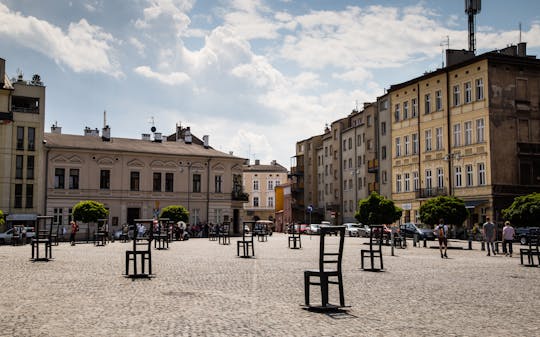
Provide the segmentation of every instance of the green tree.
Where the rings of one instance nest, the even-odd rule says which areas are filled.
[[[516,226],[520,227],[523,226],[538,226],[540,223],[540,193],[533,193],[528,195],[516,197],[511,205],[507,209],[502,210],[502,214],[504,219],[509,221]]]
[[[0,227],[4,225],[5,223],[4,214],[2,210],[0,210]]]
[[[468,218],[468,213],[464,201],[458,198],[450,196],[439,196],[428,200],[428,201],[421,205],[419,210],[420,214],[420,219],[424,224],[433,225],[438,224],[440,218],[444,219],[446,224],[461,225]]]
[[[360,200],[358,203],[358,210],[355,214],[356,219],[363,224],[371,225],[378,224],[390,224],[398,220],[402,214],[402,209],[395,206],[392,200],[387,199],[375,192],[372,192],[368,198]]]
[[[72,211],[73,217],[76,221],[81,221],[85,223],[94,223],[98,221],[98,219],[102,219],[107,217],[109,213],[102,203],[90,200],[85,201],[81,201],[74,206]]]
[[[188,222],[189,217],[189,213],[187,209],[185,207],[178,205],[172,205],[163,208],[160,215],[160,218],[167,218],[176,223],[176,222],[181,221]]]

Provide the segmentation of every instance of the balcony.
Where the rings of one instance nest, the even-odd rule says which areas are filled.
[[[375,182],[371,183],[368,184],[368,189],[369,193],[371,193],[375,191],[375,192],[379,192],[380,188],[380,187],[379,183]]]
[[[439,196],[444,196],[448,195],[447,189],[443,187],[444,188],[425,188],[415,191],[415,197],[418,198],[429,198]]]
[[[301,166],[291,167],[291,176],[303,176],[304,172],[304,167],[303,165]]]
[[[375,173],[377,172],[379,168],[379,164],[378,159],[373,159],[368,161],[368,172],[371,173]]]
[[[11,112],[0,112],[0,121],[6,120],[7,121],[13,121],[13,113]]]
[[[242,191],[233,191],[231,194],[231,199],[235,201],[239,201],[248,202],[249,200],[249,194]]]

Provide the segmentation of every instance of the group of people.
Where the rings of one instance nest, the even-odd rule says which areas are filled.
[[[486,244],[487,256],[491,256],[491,254],[496,255],[495,245],[494,243],[496,239],[497,233],[496,225],[487,217],[485,222],[482,227],[482,232],[484,240]],[[448,226],[444,223],[444,219],[440,219],[438,224],[435,228],[434,232],[438,239],[441,258],[448,258],[447,254],[448,242]],[[512,257],[513,251],[513,244],[515,233],[514,229],[509,221],[505,221],[502,233],[503,253],[507,256]]]

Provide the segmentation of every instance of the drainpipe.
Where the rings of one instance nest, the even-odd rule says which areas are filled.
[[[45,171],[44,194],[44,209],[42,214],[47,215],[47,211],[48,187],[48,177],[49,171],[48,173],[49,163],[49,156],[50,148],[47,148],[46,141],[44,139],[44,145],[47,149],[46,148],[45,155],[46,153],[45,166]]]
[[[207,195],[206,202],[207,200],[206,211],[206,222],[208,223],[210,222],[209,215],[210,197],[210,163],[211,159],[210,156],[207,160]]]

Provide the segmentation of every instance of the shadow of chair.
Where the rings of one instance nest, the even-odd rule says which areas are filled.
[[[342,265],[343,247],[345,235],[345,226],[336,226],[322,225],[320,229],[319,258],[319,268],[315,270],[304,270],[305,305],[309,308],[319,310],[336,309],[345,306],[342,271]],[[314,306],[310,304],[310,287],[313,285],[320,286],[321,296],[321,306]],[[339,293],[339,305],[329,304],[329,284],[337,285]],[[326,236],[336,233],[339,236],[332,240]],[[335,243],[337,238],[337,246]],[[315,281],[311,280],[315,277]]]

